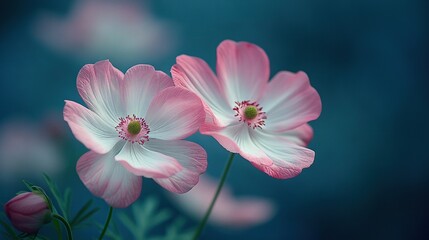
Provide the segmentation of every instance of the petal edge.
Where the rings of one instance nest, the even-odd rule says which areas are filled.
[[[109,151],[119,140],[115,131],[113,127],[112,128],[102,119],[95,113],[79,104],[75,102],[66,100],[64,110],[64,119],[69,125],[75,137],[88,148],[98,153],[105,153]]]
[[[79,160],[76,167],[77,173],[84,184],[90,191],[94,195],[102,198],[111,206],[117,208],[124,208],[136,201],[140,194],[142,183],[142,178],[134,175],[129,172],[114,160],[114,150],[104,155],[98,154],[92,151],[89,151],[83,155]]]

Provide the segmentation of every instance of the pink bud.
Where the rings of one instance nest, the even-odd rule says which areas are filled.
[[[31,192],[26,192],[18,195],[5,204],[4,208],[6,213],[12,224],[15,228],[23,232],[28,233],[37,233],[43,224],[50,222],[51,211],[45,198],[42,194]]]

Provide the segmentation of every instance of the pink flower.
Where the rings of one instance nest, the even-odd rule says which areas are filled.
[[[174,87],[171,78],[161,71],[156,71],[151,65],[137,65],[131,68],[124,74],[114,67],[107,60],[84,66],[80,71],[77,78],[77,85],[80,95],[90,109],[71,101],[66,101],[64,112],[64,118],[68,123],[75,137],[91,150],[82,156],[77,163],[77,171],[81,180],[94,195],[101,197],[113,207],[126,207],[136,200],[140,194],[142,181],[140,176],[152,178],[163,187],[172,192],[181,193],[188,192],[198,181],[199,177],[207,168],[206,153],[202,147],[194,143],[182,140],[197,131],[204,118],[202,103],[196,95],[182,88]]]
[[[104,56],[122,62],[130,62],[139,59],[151,60],[158,59],[166,55],[173,49],[175,40],[174,30],[169,23],[156,19],[146,7],[136,1],[81,0],[76,2],[68,17],[57,16],[52,13],[47,13],[41,14],[36,21],[35,28],[35,35],[40,41],[53,49],[85,60],[97,58]]]
[[[13,226],[17,229],[23,232],[28,233],[37,233],[43,224],[50,222],[51,218],[51,211],[45,197],[40,194],[33,192],[25,192],[27,193],[22,193],[16,196],[6,203],[4,207],[5,211]]]
[[[248,227],[266,222],[274,215],[274,205],[269,201],[264,199],[249,197],[236,198],[228,187],[229,186],[224,186],[217,200],[210,216],[209,221],[214,224],[232,228],[241,228]],[[217,182],[206,176],[200,178],[199,182],[192,190],[185,194],[181,195],[173,195],[172,198],[187,212],[197,219],[201,219],[207,210],[214,195],[217,187]]]
[[[285,71],[278,72],[269,83],[269,61],[264,51],[257,46],[246,42],[234,42],[226,39],[217,47],[217,76],[212,72],[207,63],[198,58],[184,55],[177,57],[177,62],[172,69],[173,80],[177,86],[183,87],[197,94],[202,100],[205,108],[206,118],[200,129],[201,133],[213,136],[224,148],[231,152],[238,153],[257,168],[269,175],[276,178],[284,179],[293,177],[312,164],[315,153],[311,150],[304,147],[313,136],[313,132],[307,122],[318,118],[321,111],[321,101],[317,92],[310,84],[307,75],[303,72],[293,73]]]

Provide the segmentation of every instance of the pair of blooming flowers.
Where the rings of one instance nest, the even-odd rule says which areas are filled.
[[[318,93],[310,84],[307,75],[303,72],[293,73],[284,71],[280,72],[269,82],[269,62],[264,50],[250,43],[225,40],[217,47],[217,77],[211,70],[205,61],[198,58],[184,55],[177,57],[177,63],[171,68],[172,78],[148,65],[137,65],[131,68],[124,74],[106,61],[85,65],[80,71],[77,78],[77,88],[88,108],[71,101],[65,101],[64,116],[76,138],[91,150],[80,158],[77,164],[78,175],[88,189],[95,195],[101,197],[112,207],[126,207],[135,201],[141,193],[142,177],[151,178],[167,190],[177,193],[187,192],[198,183],[199,177],[207,168],[207,155],[204,149],[196,143],[182,140],[199,130],[202,134],[211,135],[228,151],[239,154],[257,168],[273,177],[283,179],[294,177],[314,161],[314,152],[305,147],[313,135],[312,128],[306,123],[319,117],[321,110],[321,102]]]

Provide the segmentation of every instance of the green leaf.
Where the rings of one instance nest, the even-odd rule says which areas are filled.
[[[64,207],[64,203],[61,197],[60,196],[58,189],[56,185],[47,174],[43,173],[44,179],[49,188],[57,203],[63,217],[67,220],[68,220],[68,216],[66,211]]]
[[[95,208],[86,213],[80,218],[75,222],[75,226],[80,224],[89,218],[97,212],[99,211],[99,210],[98,206],[97,208]]]
[[[70,223],[70,224],[72,227],[72,228],[77,226],[89,218],[98,211],[99,211],[99,209],[98,207],[94,208],[91,209],[92,201],[92,199],[91,199],[87,201],[73,218]]]
[[[75,223],[77,218],[78,220],[85,212],[86,211],[90,208],[93,201],[92,199],[91,199],[87,201],[78,212],[73,218],[74,219],[72,219],[70,224],[73,225],[74,225],[74,221]]]
[[[165,223],[172,218],[172,213],[167,209],[159,209],[159,203],[157,199],[153,197],[149,197],[142,202],[133,203],[131,210],[132,210],[132,218],[123,212],[119,213],[119,218],[124,226],[130,231],[135,239],[156,240],[187,240],[191,239],[195,229],[184,229],[185,224],[185,220],[179,217],[173,220],[169,226],[167,227],[164,235],[150,236],[150,231],[154,228]]]
[[[65,214],[66,213],[64,217],[65,217],[67,220],[70,215],[71,193],[71,188],[67,187],[64,193],[64,206],[63,206],[65,210]]]
[[[32,185],[34,186],[31,187],[33,191],[35,191],[44,195],[45,199],[46,199],[50,210],[53,211],[54,211],[54,207],[52,202],[48,195],[46,193],[41,187],[37,186]]]
[[[146,229],[150,229],[162,223],[167,220],[171,217],[171,213],[166,209],[162,210],[157,209],[159,205],[158,200],[154,197],[149,197],[141,204],[136,204],[132,206],[132,209],[134,217],[139,228],[140,227],[145,226]]]
[[[38,233],[34,234],[28,235],[28,239],[29,238],[33,240],[35,240],[38,235]]]
[[[163,223],[169,219],[171,218],[171,212],[169,210],[165,209],[160,211],[159,211],[157,215],[156,213],[153,217],[153,219],[150,223],[151,226],[155,226],[159,225]]]
[[[12,238],[15,239],[19,239],[19,238],[16,234],[15,230],[7,223],[2,220],[0,220],[0,224],[2,225],[5,230],[7,234],[8,235]]]
[[[36,240],[50,240],[48,237],[44,236],[39,234],[38,236],[37,234]]]
[[[140,231],[138,231],[138,227],[137,226],[130,217],[125,214],[121,212],[120,212],[118,216],[124,226],[131,232],[135,239],[142,239],[145,231],[142,226],[140,229]]]
[[[58,240],[62,240],[62,233],[60,224],[58,220],[56,219],[52,219],[52,222],[57,233],[58,239]]]
[[[175,219],[171,225],[167,227],[165,235],[161,236],[158,236],[150,238],[149,240],[187,240],[191,239],[194,232],[192,229],[188,230],[183,230],[184,224],[185,224],[185,220],[180,217]]]
[[[6,237],[3,239],[7,239],[20,240],[20,238],[10,235],[8,232],[1,231],[3,232],[0,232],[1,236]]]
[[[33,188],[31,188],[35,185],[31,183],[30,183],[25,180],[22,180],[22,181],[29,190],[29,191],[33,191]]]
[[[180,218],[176,218],[172,225],[168,228],[167,229],[166,240],[170,240],[181,239],[186,240],[191,239],[191,238],[194,233],[194,229],[183,230],[185,223],[186,222],[184,218],[178,217]]]
[[[112,226],[108,228],[106,232],[106,236],[110,239],[115,240],[123,240],[123,239],[120,234],[118,229],[117,226],[114,221],[111,221],[110,226]],[[101,230],[105,227],[97,222],[97,227]]]
[[[37,239],[38,235],[38,233],[32,234],[23,232],[19,234],[18,237],[20,239],[29,239],[33,240]]]

